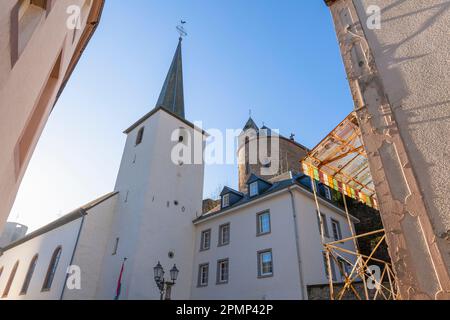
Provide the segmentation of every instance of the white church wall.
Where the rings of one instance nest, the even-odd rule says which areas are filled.
[[[159,260],[167,272],[175,263],[180,271],[179,280],[172,292],[172,299],[186,299],[190,297],[194,240],[194,227],[191,221],[201,213],[204,165],[174,164],[171,159],[172,148],[177,142],[171,142],[172,131],[182,127],[193,136],[193,128],[163,110],[158,110],[142,123],[131,131],[128,136],[116,185],[116,191],[121,191],[109,243],[119,236],[120,240],[117,256],[105,255],[102,276],[98,298],[109,299],[114,297],[118,277],[123,259],[127,258],[123,275],[121,299],[159,299],[159,293],[153,278],[153,268]],[[137,133],[141,127],[145,127],[142,143],[136,146],[135,142]],[[169,252],[175,253],[173,258],[168,257]]]
[[[81,221],[81,217],[48,232],[31,239],[4,252],[0,257],[0,270],[3,266],[3,272],[0,276],[0,299],[17,300],[25,300],[29,299],[38,300],[56,300],[60,298],[65,281],[67,269],[70,263],[80,226]],[[59,261],[50,291],[42,291],[44,281],[53,253],[58,246],[62,247],[61,257]],[[31,261],[36,254],[40,254],[28,289],[26,295],[19,295],[26,276]],[[16,261],[20,262],[7,298],[1,298],[9,278],[11,272]]]
[[[81,275],[80,274],[81,288],[70,289],[66,287],[63,296],[63,300],[86,300],[95,299],[101,271],[101,265],[104,255],[109,255],[113,253],[115,243],[109,241],[109,238],[114,211],[119,194],[116,195],[88,210],[88,214],[85,216],[83,224],[72,264],[80,267]]]
[[[120,192],[118,198],[115,212],[113,218],[113,222],[108,242],[112,243],[119,237],[119,243],[116,255],[109,254],[105,254],[103,258],[101,277],[96,299],[114,299],[118,280],[122,263],[124,258],[128,258],[124,270],[122,292],[121,297],[124,298],[128,295],[129,274],[132,257],[137,240],[137,236],[139,231],[139,223],[141,219],[143,210],[143,204],[142,200],[145,196],[150,173],[150,168],[149,164],[152,160],[152,154],[158,152],[155,148],[155,142],[153,138],[157,133],[157,117],[150,117],[143,123],[129,133],[127,137],[116,183],[115,190]],[[136,146],[136,138],[138,131],[144,127],[144,133],[142,142]],[[151,153],[150,150],[156,150]]]

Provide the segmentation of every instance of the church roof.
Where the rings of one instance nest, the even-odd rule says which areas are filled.
[[[168,110],[182,118],[185,118],[184,103],[183,81],[182,62],[182,58],[181,45],[182,39],[180,36],[177,48],[170,67],[161,91],[159,98],[157,102],[156,107],[162,107]]]
[[[248,129],[253,129],[258,132],[259,130],[258,126],[256,124],[252,118],[250,116],[249,118],[243,129],[243,131],[250,130]]]
[[[89,210],[93,208],[118,194],[120,192],[111,192],[96,199],[69,213],[58,219],[48,224],[41,228],[34,231],[14,242],[9,244],[3,248],[0,248],[0,254],[21,244],[34,238],[67,224],[84,216],[87,215]]]

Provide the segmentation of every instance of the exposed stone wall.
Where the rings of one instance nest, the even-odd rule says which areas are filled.
[[[364,234],[373,231],[384,229],[379,211],[369,207],[359,202],[352,200],[348,200],[348,205],[349,213],[359,219],[359,223],[355,224],[355,231],[357,235]],[[358,245],[360,253],[369,256],[381,238],[382,234],[377,234],[369,236],[358,238]],[[388,262],[390,262],[386,241],[383,241],[381,245],[377,249],[372,257]]]
[[[279,175],[291,171],[297,174],[300,170],[300,162],[307,154],[308,150],[304,147],[292,140],[280,136],[279,141],[279,169],[277,174],[269,175],[262,175],[261,170],[264,166],[258,158],[258,163],[254,164],[250,163],[249,158],[249,148],[248,143],[253,143],[253,140],[249,140],[249,142],[243,145],[241,145],[238,151],[238,159],[239,191],[244,192],[248,189],[246,183],[252,173],[257,175],[266,180],[270,180]],[[267,143],[269,151],[268,154],[270,156],[271,148],[270,138]],[[266,139],[266,137],[259,137],[255,138],[259,146],[260,139]]]
[[[322,284],[318,285],[313,285],[307,286],[308,296],[308,300],[330,300],[330,291],[329,284]],[[365,298],[365,292],[364,287],[362,282],[357,282],[352,284],[360,297],[364,300]],[[357,296],[350,290],[346,291],[341,300],[359,300]],[[343,284],[334,284],[334,288],[335,296],[343,288]],[[368,288],[369,298],[373,301],[376,291],[375,289],[369,290]],[[386,300],[383,296],[379,294],[376,300]],[[383,285],[388,288],[390,284],[386,283]]]
[[[219,205],[220,205],[220,200],[204,199],[202,205],[202,213],[206,213],[210,211]]]

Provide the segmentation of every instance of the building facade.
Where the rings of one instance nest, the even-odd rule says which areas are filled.
[[[290,172],[274,182],[253,174],[249,176],[245,193],[225,187],[221,195],[221,207],[203,214],[202,207],[204,164],[194,162],[195,153],[186,154],[192,145],[203,151],[206,133],[184,118],[181,42],[181,37],[156,107],[126,130],[127,139],[114,191],[82,207],[52,223],[1,249],[0,253],[0,299],[138,299],[160,299],[160,293],[153,277],[153,267],[159,263],[167,270],[175,264],[180,273],[170,295],[174,299],[307,299],[307,286],[328,282],[324,261],[320,230],[311,181],[307,176]],[[323,185],[317,184],[323,219],[325,223],[324,238],[339,240],[351,235],[345,212],[333,202]],[[333,265],[333,281],[340,281],[339,266]],[[341,267],[346,268],[344,259]]]
[[[12,206],[21,181],[37,142],[51,111],[95,30],[100,18],[104,0],[3,0],[0,4],[0,141],[1,148],[0,159],[0,230],[2,229]]]

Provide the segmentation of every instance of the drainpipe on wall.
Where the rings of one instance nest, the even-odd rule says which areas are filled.
[[[291,188],[288,189],[288,190],[290,194],[291,198],[292,209],[294,225],[295,241],[296,245],[297,257],[299,272],[301,290],[302,294],[302,298],[303,300],[307,300],[308,299],[306,290],[305,289],[302,264],[301,256],[300,243],[299,233],[297,221],[297,216],[294,198],[294,196]]]
[[[84,224],[85,217],[87,213],[86,211],[82,210],[81,210],[80,214],[82,215],[81,220],[80,226],[78,232],[76,240],[69,265],[70,267],[73,263],[73,262],[76,250],[78,246],[78,244],[83,226]],[[65,280],[64,281],[62,291],[60,296],[60,300],[63,300],[63,297],[67,283],[68,278],[69,274],[66,272]]]

